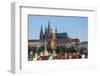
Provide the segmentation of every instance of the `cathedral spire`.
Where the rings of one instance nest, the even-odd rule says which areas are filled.
[[[39,32],[43,33],[43,29],[41,24],[41,31]]]
[[[49,32],[51,28],[50,25],[50,19],[48,22],[48,30]]]
[[[46,40],[47,36],[48,30],[47,32],[47,27],[45,27],[45,38]]]
[[[45,25],[45,32],[47,32],[47,27]]]
[[[40,36],[40,39],[43,40],[43,29],[41,24]]]

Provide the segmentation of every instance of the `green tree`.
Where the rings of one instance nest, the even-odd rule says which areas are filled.
[[[40,46],[42,47],[39,47],[38,52],[43,52],[44,50],[44,46]]]
[[[50,47],[52,46],[47,45],[47,51],[50,53],[52,53],[54,49],[52,48]]]
[[[29,45],[28,47],[28,56],[29,56],[31,51],[31,47]]]
[[[60,47],[58,45],[55,49],[55,52],[58,54],[60,54]]]
[[[33,53],[37,53],[36,52],[37,47],[35,46],[31,47],[31,48],[33,52]]]

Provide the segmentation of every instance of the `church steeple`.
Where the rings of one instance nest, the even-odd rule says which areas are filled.
[[[43,40],[43,29],[41,24],[40,36],[40,40]]]

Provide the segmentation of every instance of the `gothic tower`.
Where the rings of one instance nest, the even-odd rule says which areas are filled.
[[[46,26],[45,29],[45,35],[44,33],[45,36],[46,41],[48,37],[48,31]]]
[[[48,21],[48,31],[52,30],[51,29],[50,25],[50,21]]]
[[[44,39],[43,30],[42,26],[41,24],[40,36],[40,40],[43,40]]]
[[[51,26],[50,25],[50,21],[48,21],[48,45],[52,48],[56,47],[55,46],[55,34],[52,30]]]
[[[50,39],[52,31],[50,24],[50,21],[48,21],[48,39]]]

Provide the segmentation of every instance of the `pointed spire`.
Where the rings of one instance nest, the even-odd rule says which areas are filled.
[[[40,36],[40,39],[43,40],[43,29],[41,24]]]
[[[47,38],[47,34],[48,30],[47,32],[47,27],[45,27],[45,38]]]
[[[40,33],[43,33],[43,29],[41,24],[41,29]]]
[[[47,33],[47,27],[45,27],[45,33]]]
[[[50,19],[48,22],[48,30],[52,29],[50,27]]]

